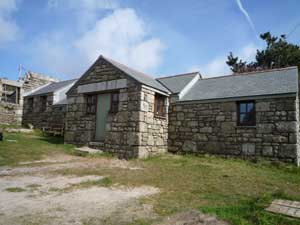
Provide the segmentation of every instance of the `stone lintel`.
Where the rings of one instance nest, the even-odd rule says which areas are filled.
[[[86,93],[103,91],[110,90],[125,88],[127,87],[127,80],[125,79],[120,79],[116,80],[106,81],[94,83],[89,84],[81,85],[78,86],[78,93]]]

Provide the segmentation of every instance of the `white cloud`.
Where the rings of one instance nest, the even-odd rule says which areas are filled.
[[[225,56],[221,56],[217,57],[210,62],[206,64],[198,66],[197,65],[190,68],[189,71],[195,71],[199,70],[203,77],[211,77],[225,75],[230,74],[232,73],[229,67],[226,63],[227,59],[227,56],[223,55]],[[250,61],[254,60],[256,53],[256,51],[259,47],[251,43],[238,50],[236,55],[241,59],[245,61]]]
[[[15,11],[17,10],[17,4],[16,0],[1,0],[0,3],[0,47],[2,47],[8,42],[16,40],[19,33],[19,29],[17,25],[13,19],[11,14]]]
[[[162,59],[161,55],[164,47],[161,41],[157,38],[153,38],[149,37],[149,30],[147,25],[136,13],[134,9],[123,9],[119,8],[114,10],[105,17],[94,21],[92,28],[87,29],[76,36],[69,35],[61,31],[49,34],[45,34],[34,41],[35,49],[32,54],[35,62],[42,63],[43,66],[47,67],[50,72],[57,74],[65,74],[71,76],[78,76],[101,54],[121,62],[127,65],[145,72],[149,72],[160,64]]]
[[[106,55],[138,69],[144,70],[148,70],[157,66],[160,62],[160,54],[163,49],[163,45],[159,39],[149,39],[145,38],[147,33],[145,23],[138,17],[133,9],[118,9],[108,16],[97,22],[94,28],[85,33],[83,37],[76,42],[77,47],[90,62],[101,54]]]

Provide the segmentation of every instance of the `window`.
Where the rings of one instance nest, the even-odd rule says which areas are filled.
[[[86,102],[87,103],[86,106],[86,113],[89,114],[94,114],[96,112],[97,96],[98,95],[87,95]]]
[[[241,126],[255,126],[256,122],[255,111],[255,102],[253,101],[246,101],[244,102],[238,102],[238,125]]]
[[[161,95],[156,94],[155,97],[154,112],[155,116],[159,116],[164,117],[165,115],[164,104],[165,106],[165,97]]]
[[[47,108],[47,96],[40,96],[40,100],[41,106],[40,110],[41,112],[45,112]]]
[[[119,93],[112,93],[111,96],[111,106],[110,111],[111,113],[115,113],[118,112],[119,102]]]
[[[33,112],[33,98],[31,97],[32,98],[28,98],[27,101],[27,111],[28,113]]]
[[[5,102],[16,104],[19,104],[20,94],[20,89],[21,88],[6,84],[3,84],[2,89],[2,99],[0,95],[0,97],[4,103]]]

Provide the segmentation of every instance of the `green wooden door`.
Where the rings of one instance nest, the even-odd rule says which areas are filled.
[[[106,124],[108,113],[110,109],[110,94],[99,94],[97,100],[97,105],[96,124],[96,129],[95,140],[98,141],[102,141],[105,139],[106,125]]]

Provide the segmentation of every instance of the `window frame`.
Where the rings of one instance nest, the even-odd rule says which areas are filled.
[[[112,92],[111,95],[110,102],[111,100],[110,105],[110,111],[108,112],[113,113],[117,113],[119,110],[119,92]],[[114,96],[117,96],[115,100]]]
[[[97,105],[97,94],[90,94],[86,95],[86,108],[85,110],[86,114],[90,115],[94,115],[96,113]]]
[[[27,113],[32,113],[34,109],[34,98],[33,97],[29,97],[26,101],[27,101],[27,111],[26,109]]]
[[[20,104],[20,87],[15,86],[4,83],[3,85],[2,83],[2,89],[1,101],[4,102],[12,104]],[[8,94],[8,92],[12,92],[12,94]]]
[[[158,94],[155,94],[154,99],[154,115],[155,117],[164,118],[166,117],[165,107],[166,103],[166,97],[162,95]]]
[[[253,100],[249,100],[245,101],[241,101],[237,102],[237,125],[240,126],[244,127],[249,126],[256,126],[256,102]],[[252,120],[251,120],[244,122],[241,121],[241,116],[242,114],[247,116],[251,114],[251,111],[248,111],[248,105],[251,105],[249,104],[253,104],[253,116]],[[246,106],[245,112],[241,112],[241,105],[243,104],[247,105]]]
[[[41,103],[40,108],[40,112],[46,112],[47,110],[47,95],[44,95],[39,97]]]

